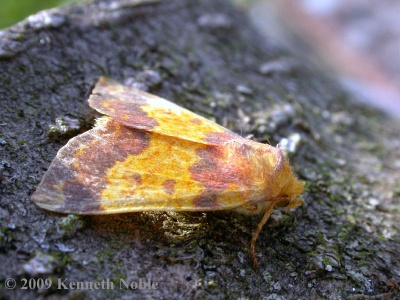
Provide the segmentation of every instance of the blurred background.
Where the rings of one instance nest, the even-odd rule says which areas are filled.
[[[242,9],[248,12],[255,26],[270,40],[275,40],[280,44],[284,44],[299,57],[312,61],[321,67],[329,69],[343,86],[356,98],[365,103],[376,107],[395,117],[400,118],[400,1],[391,0],[239,0],[229,0]],[[12,0],[0,0],[0,30],[9,26],[40,10],[69,4],[80,0],[24,0],[20,1]],[[127,2],[131,0],[114,0]]]
[[[400,1],[383,0],[265,0],[253,3],[250,9],[250,13],[255,24],[261,31],[287,45],[301,57],[314,61],[320,66],[328,68],[336,75],[339,81],[354,97],[363,102],[376,107],[395,117],[400,118]]]
[[[78,0],[22,0],[0,0],[0,29],[10,26],[20,21],[28,16],[37,12],[41,10],[72,3],[73,2],[77,2]]]

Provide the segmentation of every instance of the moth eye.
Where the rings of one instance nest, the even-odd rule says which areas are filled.
[[[279,201],[275,206],[284,208],[285,207],[289,205],[291,201],[287,199],[285,200]]]

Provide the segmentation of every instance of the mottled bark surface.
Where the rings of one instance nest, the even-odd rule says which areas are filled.
[[[94,298],[127,297],[166,299],[208,298],[249,299],[361,299],[361,295],[375,299],[396,299],[400,274],[399,250],[400,172],[400,154],[399,123],[378,112],[357,105],[329,78],[294,58],[290,52],[260,38],[243,15],[223,1],[131,1],[103,1],[64,8],[40,14],[2,32],[0,36],[0,147],[1,151],[0,174],[0,298],[29,299],[62,295],[74,298],[90,296]],[[305,205],[293,212],[275,212],[261,234],[256,247],[260,269],[253,268],[248,251],[249,239],[260,218],[243,216],[229,212],[207,213],[138,213],[104,216],[81,216],[54,214],[38,209],[29,199],[56,153],[71,137],[91,127],[94,114],[85,101],[92,85],[102,75],[133,83],[209,118],[245,136],[251,133],[257,140],[274,144],[287,137],[296,146],[290,160],[300,178],[306,182]],[[65,284],[83,282],[113,282],[115,289],[57,289],[59,279]],[[51,289],[23,289],[24,279],[52,279]],[[120,282],[139,283],[147,279],[157,283],[157,288],[129,290]],[[15,278],[18,286],[11,290],[6,288],[6,278]]]

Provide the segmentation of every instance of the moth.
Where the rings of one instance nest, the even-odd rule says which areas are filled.
[[[137,89],[123,85],[109,78],[101,77],[95,86],[88,100],[90,106],[106,116],[97,119],[94,128],[73,138],[59,151],[32,196],[32,200],[41,208],[51,211],[86,215],[152,211],[175,211],[200,212],[226,210],[233,210],[246,214],[262,214],[262,218],[253,234],[250,244],[250,253],[255,266],[257,266],[255,251],[256,240],[275,207],[296,208],[304,202],[297,197],[303,192],[303,183],[295,176],[281,149],[247,139],[207,119],[164,99]]]

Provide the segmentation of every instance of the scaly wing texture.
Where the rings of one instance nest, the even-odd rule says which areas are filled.
[[[171,136],[177,138],[184,139],[201,143],[206,143],[204,139],[209,132],[222,133],[232,139],[240,137],[227,129],[169,101],[159,97],[131,87],[125,86],[111,79],[101,76],[89,99],[89,105],[98,111],[115,119],[119,122],[130,127],[158,133]]]
[[[183,211],[203,211],[234,208],[247,202],[249,190],[248,161],[239,153],[232,153],[225,147],[212,146],[127,127],[108,117],[100,118],[95,128],[70,140],[58,153],[32,197],[33,201],[41,207],[49,210],[67,213],[88,214],[104,214],[120,212],[168,210]]]
[[[70,140],[58,153],[32,197],[36,204],[45,209],[67,213],[88,214],[104,214],[120,212],[168,210],[183,211],[198,211],[217,210],[234,208],[255,200],[254,195],[259,195],[258,185],[254,187],[254,176],[260,176],[254,168],[254,157],[258,156],[259,144],[247,140],[208,120],[165,100],[137,90],[124,87],[111,80],[101,78],[90,98],[90,104],[99,111],[111,116],[99,119],[95,128]],[[274,153],[273,147],[265,146],[261,151]]]

